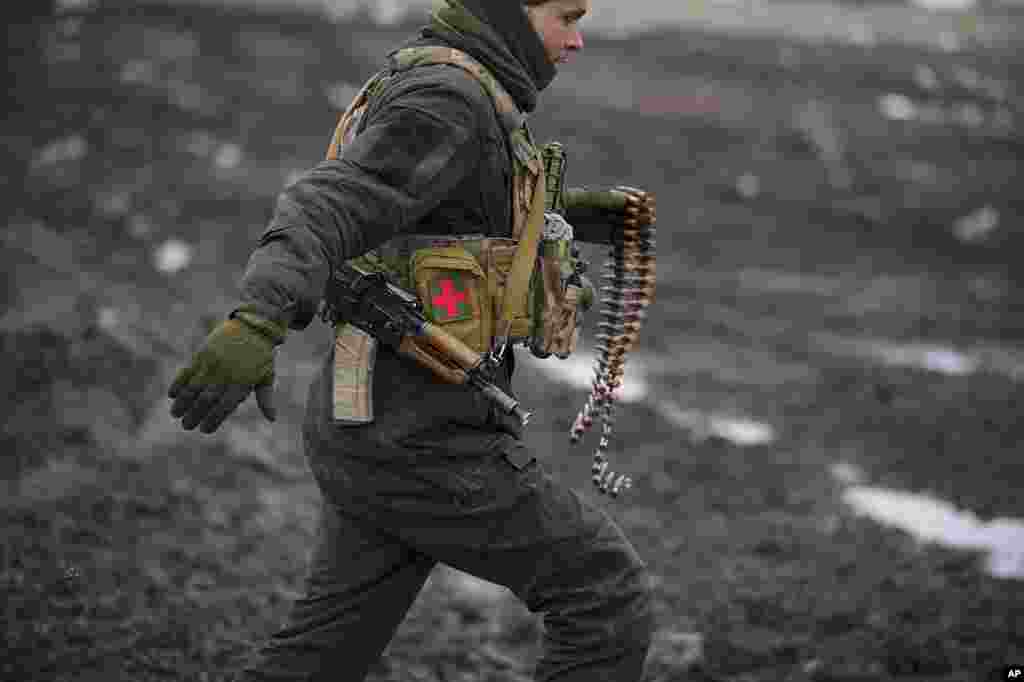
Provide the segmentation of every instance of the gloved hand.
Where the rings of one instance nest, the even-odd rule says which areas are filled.
[[[250,312],[236,311],[232,317],[218,324],[206,338],[201,348],[194,355],[190,365],[179,371],[167,395],[174,400],[170,412],[175,419],[182,418],[182,427],[190,431],[200,424],[202,433],[211,433],[255,390],[257,403],[265,417],[272,422],[276,417],[272,396],[274,376],[274,348],[283,342],[287,330],[285,326]]]

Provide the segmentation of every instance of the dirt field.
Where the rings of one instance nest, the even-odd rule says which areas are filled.
[[[935,494],[985,518],[1024,517],[1021,402],[1024,359],[1021,166],[1024,155],[1024,60],[1009,46],[943,50],[901,45],[842,45],[688,32],[594,41],[543,97],[534,125],[539,140],[558,139],[569,148],[571,185],[641,185],[659,196],[659,291],[634,362],[643,369],[647,394],[620,407],[612,463],[635,477],[635,489],[609,506],[655,574],[659,631],[646,681],[975,682],[1006,663],[1024,662],[1024,581],[989,576],[983,555],[923,543],[852,512],[842,499],[839,465],[876,485]],[[208,324],[228,311],[244,263],[288,177],[320,159],[340,106],[409,29],[311,23],[307,18],[152,6],[136,10],[85,10],[8,33],[8,61],[17,75],[2,142],[7,213],[3,235],[2,377],[4,384],[0,512],[0,596],[4,617],[2,680],[227,680],[257,643],[275,630],[301,586],[319,499],[301,452],[298,426],[312,366],[331,340],[320,323],[289,340],[279,359],[279,420],[271,429],[250,401],[214,437],[180,431],[167,413],[166,386]],[[443,569],[433,575],[370,680],[526,680],[538,650],[541,624],[502,590]],[[560,479],[590,496],[588,448],[570,450],[565,433],[586,395],[529,362],[515,383],[524,404],[541,412],[528,437]],[[731,415],[771,426],[772,440],[743,446],[683,415]],[[952,349],[973,360],[968,370],[933,371],[890,359],[909,343]]]

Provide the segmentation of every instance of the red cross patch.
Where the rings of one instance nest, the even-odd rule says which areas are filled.
[[[445,272],[434,276],[430,283],[430,301],[433,320],[437,322],[448,322],[460,320],[472,319],[471,292],[461,272]]]

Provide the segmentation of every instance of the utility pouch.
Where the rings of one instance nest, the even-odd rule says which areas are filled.
[[[494,322],[492,305],[488,298],[486,276],[477,259],[461,245],[420,248],[412,254],[411,273],[418,297],[423,305],[425,317],[478,352],[483,353],[489,350]]]
[[[368,333],[348,323],[342,322],[335,327],[335,335],[333,371],[333,418],[336,424],[348,426],[366,425],[374,421],[373,409],[372,380],[378,341]]]
[[[486,270],[490,297],[494,319],[500,319],[511,275],[512,265],[518,245],[514,240],[492,238],[487,240],[482,251],[482,261]],[[511,342],[526,341],[531,332],[529,289],[517,300],[511,301],[511,324],[509,335]]]
[[[580,310],[582,283],[576,272],[572,228],[559,214],[545,213],[545,227],[538,251],[537,263],[532,290],[532,322],[530,348],[534,355],[543,359],[554,353],[560,359],[567,359],[576,348],[582,314]]]
[[[563,264],[568,256],[561,251],[569,249],[568,242],[552,240],[542,240],[538,257],[537,284],[534,288],[534,329],[531,340],[531,350],[535,356],[544,357],[554,354],[561,359],[567,359],[576,348],[579,334],[577,320],[581,287],[567,282],[570,274],[563,271]]]

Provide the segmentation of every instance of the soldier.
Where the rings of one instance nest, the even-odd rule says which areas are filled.
[[[305,454],[324,498],[317,542],[303,597],[296,601],[285,626],[260,650],[258,660],[245,670],[245,680],[363,680],[388,643],[438,561],[508,588],[545,621],[544,643],[535,678],[544,681],[627,682],[641,678],[653,628],[650,579],[644,563],[610,516],[555,480],[522,440],[522,425],[466,387],[440,382],[430,370],[382,346],[376,352],[363,391],[372,408],[353,417],[338,386],[346,347],[338,341],[311,386],[303,428]],[[521,233],[530,193],[520,193],[536,154],[522,115],[509,127],[509,114],[529,114],[561,64],[583,47],[578,23],[591,7],[586,0],[442,0],[419,35],[390,56],[387,78],[377,82],[358,113],[350,106],[327,159],[280,193],[273,218],[250,258],[242,282],[242,304],[217,326],[170,388],[171,411],[187,430],[215,431],[252,390],[266,419],[274,420],[272,394],[274,351],[290,330],[303,330],[314,319],[334,266],[406,240],[446,234],[455,240],[474,235],[500,242]],[[437,290],[438,319],[469,317],[452,323],[468,342],[481,330],[478,305],[463,307],[493,284],[464,298],[460,288]],[[399,57],[438,46],[455,48],[484,70],[477,72],[427,60],[410,69]],[[494,381],[509,394],[515,359],[511,348],[500,354]],[[498,95],[511,98],[512,112],[497,107]],[[509,131],[524,134],[517,148]],[[484,341],[494,343],[494,325]]]

